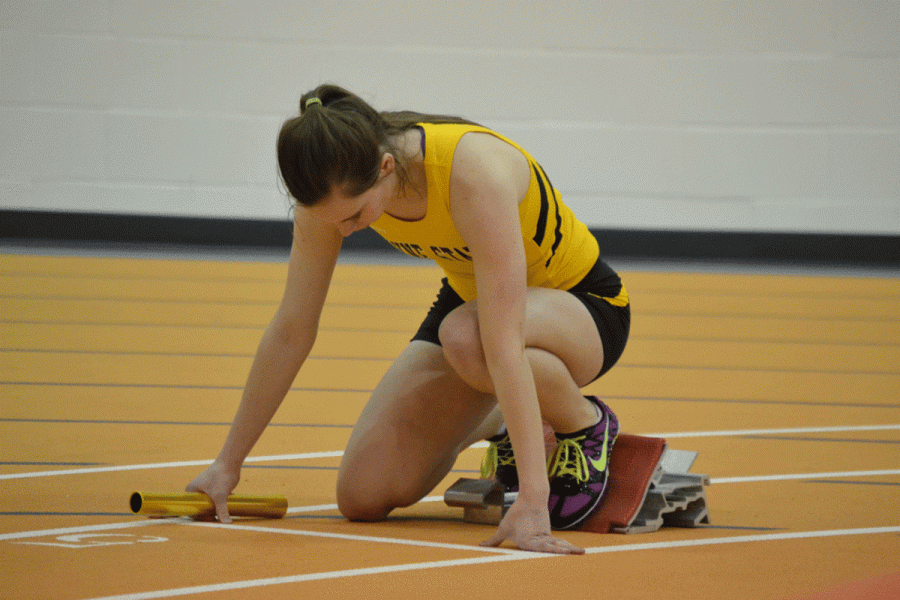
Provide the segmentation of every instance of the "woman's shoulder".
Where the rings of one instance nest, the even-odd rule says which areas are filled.
[[[524,197],[530,182],[530,171],[527,158],[520,149],[487,130],[469,132],[461,137],[456,147],[452,162],[451,179],[463,188],[484,187],[498,191],[502,189],[512,194],[518,199]]]

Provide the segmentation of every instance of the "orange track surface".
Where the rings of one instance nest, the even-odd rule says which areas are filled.
[[[355,598],[424,598],[573,597],[721,599],[854,598],[896,591],[900,545],[900,279],[883,278],[624,272],[634,309],[632,337],[621,361],[610,373],[585,390],[608,399],[627,432],[665,437],[670,448],[700,451],[692,471],[710,474],[711,526],[628,536],[569,532],[561,535],[589,550],[583,557],[555,557],[477,547],[492,528],[461,522],[461,512],[432,499],[403,510],[384,523],[354,524],[340,518],[333,506],[336,465],[357,414],[390,360],[402,349],[433,299],[440,273],[432,267],[339,264],[314,353],[244,470],[238,493],[287,496],[291,508],[283,521],[239,520],[234,526],[135,517],[127,507],[131,491],[178,491],[217,454],[233,416],[255,347],[281,295],[285,264],[4,255],[0,257],[0,562],[0,597],[5,599],[350,597]],[[467,450],[434,496],[461,476],[475,477],[483,449]]]

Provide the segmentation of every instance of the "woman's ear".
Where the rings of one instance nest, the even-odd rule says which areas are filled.
[[[389,175],[395,171],[396,167],[396,162],[394,156],[390,153],[384,153],[381,160],[379,178],[383,178]]]

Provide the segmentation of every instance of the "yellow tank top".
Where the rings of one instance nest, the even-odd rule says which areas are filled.
[[[561,200],[560,194],[554,189],[540,165],[518,145],[500,134],[478,126],[450,124],[420,124],[425,136],[425,151],[424,164],[427,183],[427,210],[424,218],[416,221],[399,220],[385,213],[370,226],[395,247],[409,255],[432,260],[442,267],[450,285],[466,302],[477,298],[472,259],[466,245],[452,221],[450,209],[449,184],[454,153],[461,136],[470,132],[489,133],[509,143],[524,154],[531,168],[531,181],[526,195],[519,208],[523,242],[527,261],[527,284],[531,287],[544,287],[568,290],[584,278],[599,258],[599,245],[588,229]]]

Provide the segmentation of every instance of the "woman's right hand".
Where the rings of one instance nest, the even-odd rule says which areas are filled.
[[[523,501],[517,499],[503,518],[500,523],[497,531],[493,537],[481,543],[482,546],[497,547],[504,541],[508,540],[517,546],[520,550],[560,554],[584,554],[585,550],[567,541],[552,535],[546,501],[541,503],[528,505]]]
[[[236,487],[240,479],[240,468],[230,469],[217,460],[185,487],[185,492],[200,492],[206,494],[212,501],[215,507],[217,518],[220,523],[232,523],[231,517],[228,512],[227,498]]]

